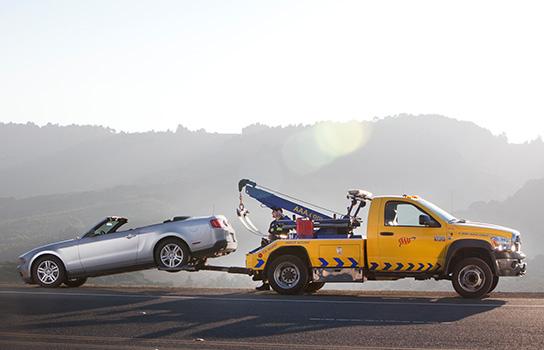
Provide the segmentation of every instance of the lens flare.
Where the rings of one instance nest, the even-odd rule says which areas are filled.
[[[368,123],[356,122],[339,123],[327,122],[321,122],[294,135],[287,139],[283,147],[282,152],[284,163],[290,170],[300,175],[309,174],[336,160],[353,152],[362,147],[368,140],[370,136],[370,128]]]

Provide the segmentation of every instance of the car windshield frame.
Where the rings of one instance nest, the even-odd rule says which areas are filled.
[[[128,220],[124,218],[118,217],[109,217],[101,221],[89,230],[83,237],[83,238],[87,238],[101,236],[96,234],[96,230],[97,230],[104,225],[109,222],[116,222],[113,226],[109,231],[104,233],[105,234],[109,234],[117,232],[118,229],[122,226],[126,224]]]
[[[444,221],[449,223],[458,221],[460,219],[458,219],[454,216],[445,210],[434,204],[433,203],[423,199],[419,199],[418,202],[420,202],[422,206],[426,207],[428,209],[432,212],[434,213]]]

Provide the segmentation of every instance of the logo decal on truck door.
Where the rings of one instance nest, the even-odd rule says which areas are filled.
[[[412,241],[416,240],[416,237],[402,237],[398,239],[399,245],[399,247],[402,247],[403,245],[407,245],[411,243]]]

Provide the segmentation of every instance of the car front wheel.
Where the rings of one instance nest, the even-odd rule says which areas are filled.
[[[465,258],[457,263],[454,269],[452,281],[454,288],[459,295],[466,298],[481,298],[489,292],[493,283],[493,275],[490,267],[485,261],[479,258]]]
[[[54,288],[60,286],[65,280],[65,272],[63,263],[60,259],[54,256],[44,256],[38,258],[36,262],[34,262],[32,270],[32,279],[42,287],[50,288]]]

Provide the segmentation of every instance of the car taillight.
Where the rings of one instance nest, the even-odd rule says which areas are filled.
[[[210,219],[210,224],[212,227],[213,228],[224,228],[225,226],[222,220],[216,218],[211,220]]]

